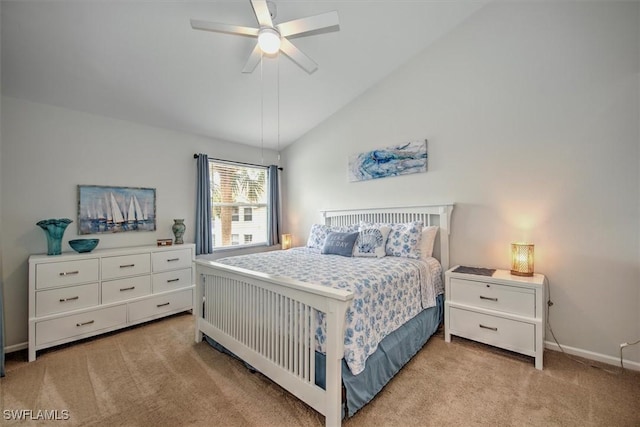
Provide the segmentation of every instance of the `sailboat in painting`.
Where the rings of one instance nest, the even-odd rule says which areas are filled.
[[[125,222],[124,216],[123,215],[113,193],[110,193],[110,205],[112,222],[115,224],[121,224]]]
[[[146,215],[143,211],[135,194],[130,199],[129,207],[127,214],[127,222],[132,223],[138,221],[145,221],[148,219]]]

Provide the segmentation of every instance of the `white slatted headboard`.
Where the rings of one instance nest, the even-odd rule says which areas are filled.
[[[447,204],[443,205],[432,205],[405,207],[352,209],[340,210],[329,210],[321,211],[325,225],[339,226],[357,223],[361,221],[374,222],[382,222],[386,223],[397,222],[422,221],[425,226],[435,225],[439,226],[439,237],[434,248],[434,257],[439,259],[444,272],[449,269],[449,250],[450,218],[455,204]]]

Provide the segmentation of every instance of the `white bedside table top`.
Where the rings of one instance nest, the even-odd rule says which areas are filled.
[[[492,276],[488,276],[453,272],[459,266],[455,266],[446,272],[453,277],[461,277],[468,278],[472,277],[477,280],[490,280],[508,282],[516,282],[533,285],[542,285],[546,277],[542,274],[534,273],[534,275],[529,277],[523,276],[512,275],[509,270],[496,269]]]

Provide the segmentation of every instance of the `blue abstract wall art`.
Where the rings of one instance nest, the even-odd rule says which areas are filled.
[[[348,170],[350,182],[367,180],[423,172],[427,172],[427,140],[420,142],[411,142],[381,149],[374,150],[350,156]]]

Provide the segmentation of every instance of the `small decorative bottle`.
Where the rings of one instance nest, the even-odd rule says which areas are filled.
[[[174,223],[172,226],[172,231],[175,237],[175,244],[182,244],[184,243],[183,238],[184,232],[185,234],[186,227],[184,223],[184,219],[174,219]]]

